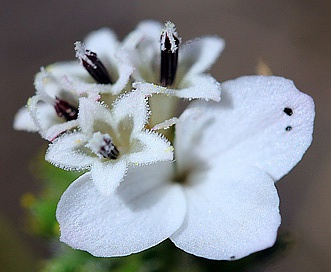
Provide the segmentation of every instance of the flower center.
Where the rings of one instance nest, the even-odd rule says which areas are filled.
[[[190,172],[188,171],[181,171],[180,173],[176,172],[175,173],[172,178],[172,180],[174,183],[178,183],[183,185],[187,183],[188,183]]]
[[[200,159],[191,155],[187,154],[184,158],[178,158],[172,163],[173,167],[173,173],[171,179],[172,182],[181,184],[183,186],[189,187],[194,186],[202,182],[206,179],[206,175],[211,167],[207,163]],[[190,160],[185,162],[183,164],[183,160]]]
[[[84,45],[80,42],[76,42],[75,45],[76,56],[87,71],[98,83],[103,84],[112,84],[112,81],[109,74],[107,70],[103,64],[97,56],[97,54],[87,49],[85,49]]]
[[[58,116],[66,120],[67,121],[69,121],[77,119],[78,115],[78,109],[70,104],[64,100],[60,99],[57,97],[55,97],[55,102],[54,107],[56,112]]]
[[[161,62],[160,81],[161,85],[166,86],[164,87],[170,86],[174,83],[176,75],[178,60],[178,52],[180,40],[177,36],[178,36],[176,29],[174,24],[169,21],[165,23],[165,26],[161,34],[160,40],[161,46],[160,45],[161,53]]]
[[[92,138],[86,145],[86,147],[90,148],[99,158],[113,159],[117,159],[118,155],[119,157],[119,152],[116,146],[113,144],[111,136],[108,134],[102,134],[101,132],[97,132],[93,134]]]

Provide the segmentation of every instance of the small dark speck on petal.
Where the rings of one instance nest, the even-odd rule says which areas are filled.
[[[235,256],[231,256],[230,259],[233,260],[235,259]]]
[[[284,112],[289,116],[291,116],[293,114],[293,110],[290,108],[286,107],[285,109],[284,107]]]
[[[284,129],[287,131],[288,131],[292,130],[292,126],[288,126]]]

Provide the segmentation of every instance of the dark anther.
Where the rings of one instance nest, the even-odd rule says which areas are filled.
[[[231,256],[230,259],[233,260],[235,259],[235,256]]]
[[[292,126],[288,126],[284,129],[287,131],[291,131],[292,130]]]
[[[77,119],[78,115],[78,109],[67,102],[56,97],[54,107],[56,112],[59,117],[63,118],[67,121],[69,121]]]
[[[103,84],[112,84],[112,81],[109,74],[107,70],[103,64],[98,57],[96,53],[86,49],[83,46],[80,42],[76,42],[75,47],[76,52],[76,56],[80,59],[82,64],[84,67],[88,72],[98,83]]]
[[[104,143],[105,144],[101,146],[99,153],[105,158],[113,159],[117,159],[119,152],[117,148],[112,142],[111,138],[105,137],[103,139]]]
[[[176,34],[175,24],[168,22],[165,25],[165,29],[162,31],[160,41],[161,39],[161,63],[160,84],[163,86],[170,86],[174,83],[176,75],[177,66],[178,60],[178,49],[180,41],[178,37],[176,37],[177,33]]]
[[[293,110],[290,108],[286,107],[285,109],[284,107],[284,112],[289,116],[291,116],[293,114]]]

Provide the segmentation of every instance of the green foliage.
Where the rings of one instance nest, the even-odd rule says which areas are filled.
[[[85,272],[89,271],[102,272],[183,272],[205,272],[220,271],[225,272],[230,271],[234,272],[251,271],[256,267],[274,258],[290,244],[289,235],[287,234],[280,237],[274,247],[251,255],[240,260],[234,261],[214,261],[196,257],[188,254],[178,249],[168,240],[155,247],[140,253],[125,257],[109,258],[98,258],[94,257],[88,253],[81,251],[72,249],[64,245],[60,247],[57,254],[53,259],[49,260],[44,263],[42,272]]]
[[[0,245],[1,243],[0,252],[0,271],[22,271],[27,272],[32,271],[36,272],[36,257],[27,244],[23,237],[22,238],[17,228],[18,226],[9,221],[3,214],[0,214]]]
[[[72,181],[76,179],[82,173],[66,171],[55,167],[45,161],[43,155],[39,155],[30,165],[31,171],[36,178],[41,181],[42,190],[38,196],[35,196],[29,193],[22,196],[21,203],[29,212],[28,219],[28,224],[29,230],[38,235],[51,238],[54,237],[58,237],[58,225],[55,216],[56,206],[62,194]],[[43,150],[42,154],[45,154]]]

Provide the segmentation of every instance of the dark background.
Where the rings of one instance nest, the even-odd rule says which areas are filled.
[[[0,47],[1,131],[0,170],[1,178],[0,217],[0,264],[13,262],[17,268],[9,271],[34,271],[33,266],[49,254],[47,245],[40,239],[27,234],[24,211],[20,206],[20,198],[25,192],[38,192],[38,181],[34,179],[29,171],[29,162],[37,153],[45,142],[36,134],[13,131],[12,126],[14,115],[19,108],[25,104],[28,97],[34,95],[33,80],[34,74],[43,66],[62,60],[74,59],[73,43],[77,40],[82,40],[90,31],[106,26],[111,27],[121,39],[134,28],[138,22],[144,19],[154,19],[162,22],[169,20],[175,22],[183,41],[206,34],[214,34],[222,37],[227,41],[225,50],[210,72],[220,81],[237,77],[246,74],[254,74],[259,58],[264,57],[274,74],[293,79],[298,88],[314,98],[316,106],[316,118],[313,144],[300,164],[287,176],[277,184],[281,201],[282,226],[280,232],[290,232],[295,241],[294,246],[274,260],[260,267],[260,271],[328,271],[331,266],[331,221],[330,216],[331,194],[330,104],[331,88],[331,2],[326,0],[290,0],[286,1],[260,0],[199,0],[136,1],[132,0],[90,1],[13,1],[0,0]],[[18,257],[19,251],[27,253],[24,260]]]

